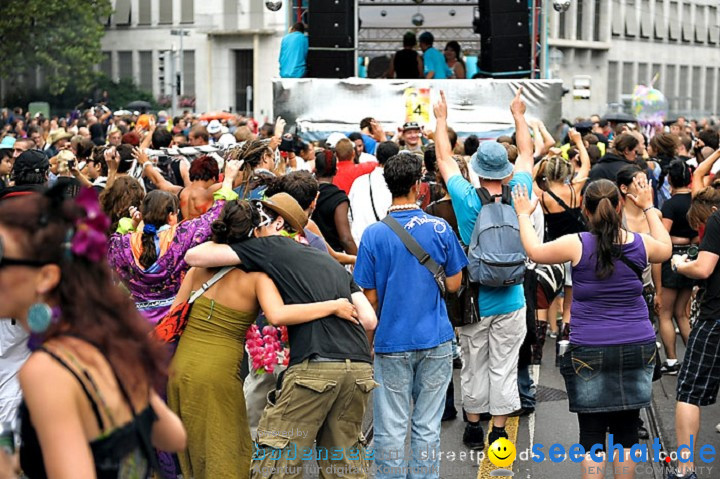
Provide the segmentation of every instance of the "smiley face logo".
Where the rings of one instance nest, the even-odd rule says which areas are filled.
[[[488,451],[488,458],[494,466],[504,468],[509,466],[514,462],[516,455],[516,449],[512,442],[505,438],[501,437],[492,443]]]

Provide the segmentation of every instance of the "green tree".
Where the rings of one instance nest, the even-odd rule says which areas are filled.
[[[43,67],[51,94],[60,94],[72,83],[81,89],[90,87],[95,81],[93,67],[102,61],[101,40],[105,32],[105,23],[112,12],[111,0],[2,0],[0,20],[0,76],[11,79],[36,66]]]

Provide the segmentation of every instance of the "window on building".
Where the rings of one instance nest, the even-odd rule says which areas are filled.
[[[235,77],[236,91],[235,100],[236,110],[240,113],[246,116],[252,115],[253,108],[252,97],[248,95],[248,87],[252,88],[253,82],[253,50],[249,49],[235,50]]]
[[[139,68],[140,88],[145,91],[149,92],[153,92],[153,78],[154,74],[153,67],[152,51],[139,51]]]
[[[657,39],[664,39],[667,27],[667,24],[664,9],[664,3],[660,0],[656,0],[654,6],[655,4],[654,25],[654,37]]]
[[[113,78],[112,65],[112,56],[111,52],[102,52],[102,60],[100,64],[100,72],[104,74],[109,78]]]
[[[627,0],[625,11],[625,35],[629,37],[634,37],[638,36],[638,21],[636,9],[635,0]]]
[[[603,9],[604,2],[600,0],[595,0],[594,5],[594,14],[593,37],[593,41],[601,41],[603,37],[601,33],[601,19],[604,14]]]
[[[648,85],[650,81],[648,77],[648,64],[646,63],[639,63],[638,68],[637,83],[640,84]]]
[[[189,96],[195,96],[195,52],[192,50],[184,50],[183,55],[183,94]]]
[[[133,74],[132,51],[118,51],[118,77],[121,79],[133,79]]]
[[[676,0],[670,3],[669,30],[669,40],[679,40],[680,32],[680,11],[679,4]]]
[[[115,5],[114,20],[115,25],[122,26],[126,26],[130,25],[131,21],[131,4],[130,0],[117,0]]]
[[[714,93],[715,69],[711,67],[706,68],[705,83],[705,88],[704,109],[707,114],[715,114],[714,102],[714,98],[713,97]]]
[[[692,68],[692,89],[689,96],[691,97],[692,101],[692,108],[694,112],[699,112],[701,108],[702,77],[702,71],[701,67],[697,66]]]
[[[696,5],[695,10],[695,43],[705,43],[708,36],[707,27],[708,15],[707,17],[708,9],[704,6]]]
[[[650,73],[650,82],[655,78],[655,75],[658,75],[658,80],[654,83],[654,87],[661,91],[665,91],[663,90],[664,82],[664,76],[662,73],[662,65],[656,63],[652,65]]]
[[[693,23],[691,20],[691,4],[683,4],[682,27],[682,40],[687,42],[692,41],[693,37]]]
[[[584,6],[584,0],[576,0],[576,34],[575,38],[578,40],[583,40],[583,28]]]
[[[623,10],[620,4],[613,2],[612,14],[611,23],[611,31],[613,36],[622,36],[624,29]]]
[[[634,64],[630,62],[623,62],[622,67],[622,94],[632,94],[635,84],[634,68]]]
[[[567,29],[567,20],[566,22],[567,15],[562,13],[558,15],[559,19],[558,20],[558,38],[567,38],[566,27]]]
[[[720,21],[718,18],[718,10],[716,6],[710,6],[708,9],[708,42],[712,44],[717,44],[720,39]]]
[[[679,72],[678,87],[678,100],[679,108],[683,110],[688,110],[691,106],[689,90],[690,84],[690,70],[689,66],[680,66]]]
[[[652,35],[652,23],[653,19],[650,12],[650,0],[641,0],[640,25],[640,36],[643,38],[650,38]]]
[[[194,23],[194,0],[181,0],[181,23],[190,24]]]
[[[138,25],[151,25],[152,16],[151,14],[152,0],[138,0]]]
[[[669,103],[671,111],[677,111],[678,106],[677,103],[676,76],[677,69],[675,65],[667,65],[665,73],[665,89],[664,93]]]
[[[173,24],[173,0],[159,0],[159,17],[158,24]]]
[[[610,103],[615,103],[619,101],[618,74],[618,62],[610,61],[608,64],[608,72],[607,89],[608,93],[607,102]]]

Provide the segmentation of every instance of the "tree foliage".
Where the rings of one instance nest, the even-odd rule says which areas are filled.
[[[12,80],[32,68],[39,66],[43,68],[51,94],[59,95],[72,83],[81,89],[91,87],[95,79],[93,67],[102,61],[101,40],[105,32],[105,23],[112,12],[111,0],[2,0],[0,20],[0,76]]]

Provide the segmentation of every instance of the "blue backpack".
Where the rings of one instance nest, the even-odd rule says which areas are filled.
[[[524,280],[526,254],[520,238],[519,226],[516,213],[511,203],[510,186],[502,185],[502,195],[492,195],[484,188],[478,188],[477,192],[482,204],[481,208],[472,233],[468,254],[469,264],[468,268],[471,281],[490,287],[501,287],[521,284]],[[500,202],[495,201],[497,197],[501,198]]]

